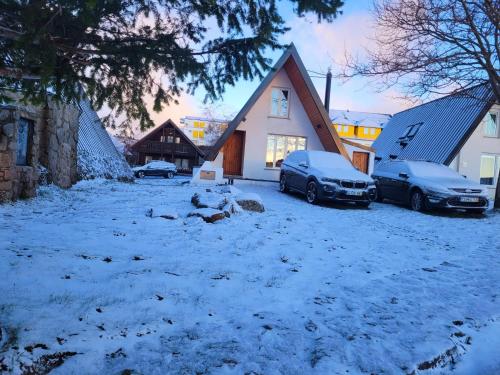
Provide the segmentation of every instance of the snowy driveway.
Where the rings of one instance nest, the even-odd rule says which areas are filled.
[[[266,207],[266,213],[244,213],[211,225],[185,215],[192,209],[190,199],[196,188],[177,185],[178,181],[148,179],[132,184],[96,181],[84,182],[67,191],[46,187],[35,200],[0,207],[0,370],[21,373],[20,365],[29,370],[55,367],[58,358],[66,361],[52,372],[58,374],[302,374],[413,373],[428,373],[427,368],[437,367],[444,374],[452,370],[452,358],[458,361],[455,373],[492,373],[500,368],[500,346],[491,347],[490,340],[500,334],[500,213],[491,213],[482,218],[419,214],[393,205],[374,204],[369,210],[307,205],[300,197],[280,194],[274,185],[238,184],[239,189],[260,194]],[[179,213],[178,220],[146,217],[146,209],[160,206]]]

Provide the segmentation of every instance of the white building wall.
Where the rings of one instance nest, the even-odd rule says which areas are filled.
[[[236,130],[245,131],[245,144],[243,166],[243,177],[253,179],[279,181],[279,168],[266,168],[267,135],[271,134],[306,137],[306,150],[324,150],[320,140],[309,119],[285,71],[282,69],[276,76],[247,114],[246,121],[242,121]],[[290,88],[289,114],[289,118],[279,118],[270,116],[271,106],[271,92],[273,87]],[[223,154],[222,149],[215,161],[220,166],[222,166]]]
[[[450,167],[454,169],[459,173],[476,182],[480,183],[480,174],[481,154],[491,154],[500,156],[500,137],[493,138],[484,136],[484,129],[486,122],[486,117],[485,117],[462,148],[454,160],[450,163]],[[494,199],[495,191],[495,186],[488,186],[490,197]],[[498,113],[500,110],[500,105],[496,105],[491,109]]]

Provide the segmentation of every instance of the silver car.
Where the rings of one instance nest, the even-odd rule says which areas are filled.
[[[456,209],[463,209],[471,212],[482,213],[489,207],[488,190],[481,185],[462,176],[447,166],[433,162],[421,161],[391,160],[376,164],[374,173],[372,175],[377,187],[377,200],[381,201],[385,199],[411,205],[412,210],[419,211],[435,208]]]

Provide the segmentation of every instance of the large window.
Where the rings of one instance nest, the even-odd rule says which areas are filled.
[[[499,114],[497,113],[489,113],[486,117],[486,121],[484,129],[484,135],[488,137],[498,137],[499,135]]]
[[[287,155],[291,152],[297,150],[306,150],[306,138],[302,137],[289,136],[277,135],[268,135],[267,142],[266,165],[267,168],[279,168],[282,162]]]
[[[480,183],[486,185],[495,185],[499,173],[500,167],[500,155],[483,154],[481,155],[480,176]]]
[[[16,165],[28,165],[28,160],[30,143],[30,139],[33,127],[33,122],[29,120],[21,118],[18,123],[17,136],[16,162]]]
[[[271,115],[276,117],[280,117],[287,118],[289,114],[289,100],[290,94],[289,89],[283,88],[278,88],[274,87],[276,88],[272,88],[271,109]]]

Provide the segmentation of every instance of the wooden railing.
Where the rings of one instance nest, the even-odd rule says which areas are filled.
[[[186,144],[178,143],[180,144],[162,142],[156,141],[146,141],[140,145],[138,150],[139,152],[161,154],[175,154],[189,156],[195,156],[196,153],[190,145]]]

